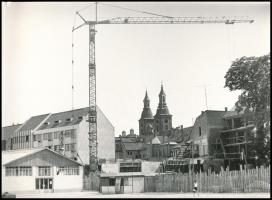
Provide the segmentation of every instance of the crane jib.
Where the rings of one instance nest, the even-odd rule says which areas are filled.
[[[117,17],[119,18],[107,19],[109,20],[91,21],[87,21],[86,23],[90,25],[103,24],[196,24],[217,23],[223,23],[227,24],[242,23],[252,23],[255,21],[254,20],[246,18],[235,18],[227,17],[229,18],[223,17],[219,18],[219,17],[215,18],[195,17],[176,17],[171,18],[161,17]]]

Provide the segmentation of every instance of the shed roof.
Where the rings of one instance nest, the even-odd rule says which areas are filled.
[[[82,164],[61,154],[60,154],[57,152],[47,148],[32,148],[32,149],[14,150],[6,151],[2,151],[2,165],[6,165],[10,163],[25,157],[27,157],[36,153],[38,153],[44,151],[49,151],[73,162],[79,165],[83,165]]]
[[[102,173],[101,172],[100,177],[128,177],[132,176],[130,177],[135,176],[154,176],[157,174],[155,173],[151,173],[135,172],[121,172],[119,173]]]
[[[15,131],[15,130],[19,128],[22,124],[16,124],[18,125],[13,125],[4,127],[2,128],[2,132],[1,136],[2,140],[7,140]]]

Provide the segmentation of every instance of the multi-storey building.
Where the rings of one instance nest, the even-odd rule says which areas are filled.
[[[2,141],[1,146],[2,151],[9,150],[11,150],[12,146],[11,145],[11,140],[10,135],[12,135],[15,131],[15,130],[19,128],[22,124],[18,124],[14,125],[8,126],[2,128],[1,141]]]
[[[88,107],[80,109],[57,113],[41,115],[32,117],[23,124],[10,136],[12,149],[20,149],[33,148],[48,147],[48,148],[61,153],[69,157],[82,162],[85,164],[89,163],[89,159],[88,122],[87,123],[88,115]],[[110,122],[100,109],[97,106],[97,137],[98,159],[111,160],[115,160],[115,149],[114,128]]]

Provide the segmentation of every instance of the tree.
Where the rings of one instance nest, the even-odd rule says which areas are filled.
[[[225,76],[225,87],[227,87],[232,91],[237,90],[241,90],[242,92],[239,96],[236,104],[236,111],[239,112],[244,109],[244,113],[250,112],[254,112],[254,118],[256,130],[256,138],[254,144],[254,148],[261,164],[263,164],[266,160],[270,161],[270,54],[259,57],[243,57],[235,60],[227,72]]]

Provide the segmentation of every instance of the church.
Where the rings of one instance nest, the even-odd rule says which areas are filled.
[[[150,100],[147,93],[147,90],[143,101],[144,103],[144,107],[142,112],[141,117],[139,120],[139,134],[141,138],[143,138],[144,142],[147,143],[151,142],[152,139],[157,136],[162,136],[163,139],[170,136],[172,129],[172,116],[169,111],[166,102],[166,95],[163,88],[163,85],[161,85],[161,90],[159,94],[159,102],[155,116],[153,116],[150,106]]]

